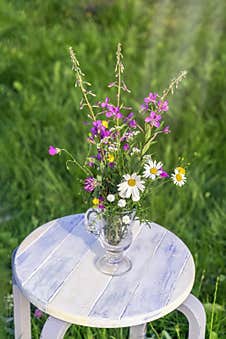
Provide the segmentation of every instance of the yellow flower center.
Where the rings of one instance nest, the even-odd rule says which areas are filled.
[[[183,167],[178,167],[176,168],[180,174],[184,175],[186,171],[185,170]]]
[[[102,120],[102,125],[106,128],[108,128],[108,121],[104,120],[103,122]]]
[[[113,154],[109,154],[108,157],[108,162],[111,162],[109,163],[114,162],[115,157],[114,156]]]
[[[156,174],[158,170],[156,170],[158,169],[154,167],[150,169],[150,173],[152,174]]]
[[[131,178],[131,179],[128,180],[128,185],[132,187],[134,187],[136,184],[136,180]]]
[[[177,175],[176,173],[176,179],[178,182],[182,181],[182,176],[179,172]]]
[[[98,205],[99,203],[99,199],[98,198],[94,198],[92,201],[93,205]]]

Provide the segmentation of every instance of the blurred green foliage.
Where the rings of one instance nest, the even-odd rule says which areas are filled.
[[[50,144],[69,149],[81,160],[86,150],[85,142],[87,127],[83,123],[86,119],[86,112],[79,111],[80,93],[73,87],[74,80],[67,48],[73,45],[88,80],[92,83],[99,100],[103,100],[108,92],[107,85],[113,78],[116,45],[119,41],[123,44],[126,81],[133,93],[126,100],[136,109],[150,90],[161,91],[179,70],[188,69],[188,76],[170,101],[170,112],[167,119],[173,133],[164,137],[158,146],[153,146],[156,158],[171,166],[182,156],[186,162],[190,162],[188,184],[182,189],[170,186],[150,194],[150,218],[174,231],[190,248],[195,258],[197,273],[193,292],[205,303],[208,317],[208,337],[224,339],[226,335],[226,324],[224,312],[226,291],[225,251],[226,231],[226,203],[225,199],[226,183],[225,169],[226,163],[226,95],[226,4],[224,0],[155,1],[141,0],[116,1],[112,0],[77,1],[73,0],[50,0],[14,1],[0,0],[0,112],[1,116],[0,133],[0,221],[1,289],[4,299],[1,312],[1,338],[11,338],[12,310],[5,297],[11,293],[10,260],[12,251],[32,229],[50,219],[83,210],[81,194],[77,178],[82,177],[78,169],[72,175],[65,170],[64,162],[48,156],[47,149]],[[162,338],[184,338],[188,327],[182,316],[175,313],[155,322],[147,329],[150,336]],[[69,330],[67,338],[126,338],[128,330],[98,330],[75,326]],[[38,338],[42,320],[32,319],[33,337]],[[219,281],[216,306],[214,302],[214,293],[217,276]]]

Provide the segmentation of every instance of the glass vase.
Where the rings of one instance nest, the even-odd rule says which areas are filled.
[[[132,233],[131,226],[134,220],[135,216],[135,211],[124,212],[111,215],[104,215],[101,211],[94,209],[89,209],[86,214],[85,221],[87,229],[96,235],[105,251],[105,254],[102,256],[97,258],[95,262],[96,267],[102,272],[109,275],[116,276],[121,275],[127,272],[132,268],[132,264],[129,258],[125,256],[124,251],[128,249],[132,242]]]

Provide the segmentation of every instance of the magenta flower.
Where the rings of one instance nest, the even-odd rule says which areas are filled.
[[[158,128],[160,126],[160,122],[162,118],[160,114],[157,114],[153,111],[152,111],[149,116],[145,118],[145,122],[150,123],[151,126],[154,126]]]
[[[165,101],[161,102],[163,101],[158,101],[158,109],[159,113],[161,111],[168,111],[169,107],[168,106],[168,101]]]
[[[95,187],[96,189],[97,183],[96,179],[92,177],[89,177],[85,179],[84,182],[84,188],[87,192],[91,192],[94,191]]]
[[[169,126],[166,126],[165,128],[164,126],[163,133],[168,134],[172,131],[170,130]]]
[[[161,169],[160,177],[162,178],[169,177],[169,175],[166,171],[162,170]]]
[[[35,318],[39,318],[38,319],[42,317],[43,316],[43,312],[41,310],[37,309],[36,308],[34,314]]]
[[[53,147],[55,146],[49,146],[49,147],[48,151],[49,155],[54,156],[59,153],[60,153],[61,150],[58,148]]]
[[[123,145],[123,149],[124,151],[128,151],[130,147],[128,143],[127,143]]]

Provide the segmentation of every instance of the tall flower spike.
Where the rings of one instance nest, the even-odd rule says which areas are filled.
[[[96,119],[93,109],[93,107],[90,102],[88,98],[88,94],[89,95],[95,96],[95,94],[90,91],[87,90],[86,86],[91,86],[91,84],[85,81],[83,81],[83,78],[85,75],[82,71],[78,60],[72,48],[73,47],[69,47],[69,51],[72,63],[72,70],[75,72],[76,76],[76,80],[75,84],[76,88],[78,86],[81,90],[83,97],[82,107],[87,106],[89,110],[90,114],[91,115],[88,115],[91,119],[95,121]]]

